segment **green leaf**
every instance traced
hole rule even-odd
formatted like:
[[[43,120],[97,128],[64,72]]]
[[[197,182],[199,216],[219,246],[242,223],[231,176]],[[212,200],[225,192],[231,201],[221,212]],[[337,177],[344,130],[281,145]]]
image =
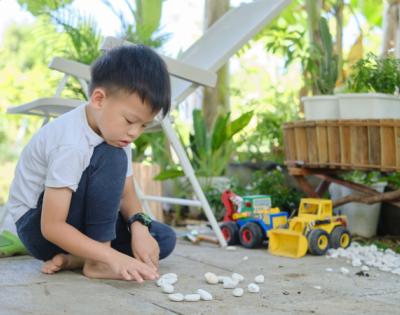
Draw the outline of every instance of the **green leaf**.
[[[233,121],[229,124],[228,123],[227,136],[230,139],[236,134],[246,127],[249,123],[253,116],[253,111],[250,111],[243,114],[238,118]]]
[[[74,0],[18,0],[18,2],[23,8],[27,10],[31,13],[36,16],[46,13],[51,13],[49,12],[55,11],[70,4]]]
[[[176,169],[168,169],[170,170],[161,171],[158,175],[154,177],[155,180],[159,180],[161,181],[169,179],[172,179],[184,176],[184,172],[182,170]]]
[[[218,116],[214,124],[212,131],[211,147],[212,151],[214,151],[220,147],[227,139],[227,126],[230,115],[228,114],[226,115],[218,115]]]
[[[207,137],[207,130],[205,121],[201,110],[196,109],[194,110],[193,111],[193,126],[194,130],[193,141],[193,145],[195,146],[195,150],[198,154],[200,156],[206,156],[207,152],[209,149]]]
[[[145,35],[150,38],[152,34],[158,29],[160,25],[162,6],[162,0],[143,0],[139,2],[143,3],[142,4],[142,24],[145,30]]]
[[[381,25],[382,23],[383,1],[369,0],[351,0],[350,5],[353,9],[353,10],[357,11],[363,15],[367,21],[369,25],[376,26]]]

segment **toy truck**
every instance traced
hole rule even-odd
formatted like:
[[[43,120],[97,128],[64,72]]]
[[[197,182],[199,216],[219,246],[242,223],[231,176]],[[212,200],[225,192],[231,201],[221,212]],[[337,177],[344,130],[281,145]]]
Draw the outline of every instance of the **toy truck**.
[[[285,212],[281,212],[279,208],[271,208],[271,198],[267,195],[258,195],[241,197],[228,190],[223,192],[221,198],[226,210],[223,222],[220,227],[228,245],[234,245],[240,242],[245,248],[254,248],[260,246],[263,241],[267,239],[267,233],[270,229],[287,224],[287,220],[288,214]]]
[[[338,215],[333,215],[332,204],[331,200],[324,199],[304,198],[301,201],[297,217],[290,219],[286,228],[273,229],[268,232],[269,240],[269,252],[274,255],[297,258],[304,256],[308,251],[314,255],[324,255],[329,248],[347,248],[351,242],[351,235],[347,228],[347,220],[346,216]]]

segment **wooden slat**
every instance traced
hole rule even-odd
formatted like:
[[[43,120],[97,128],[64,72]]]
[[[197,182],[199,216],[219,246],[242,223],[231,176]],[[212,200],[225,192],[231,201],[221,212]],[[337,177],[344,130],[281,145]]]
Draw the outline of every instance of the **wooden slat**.
[[[350,126],[346,124],[343,122],[339,122],[340,140],[340,162],[342,166],[347,167],[351,166],[351,141]]]
[[[339,128],[337,122],[338,121],[327,121],[328,146],[329,166],[333,167],[340,164],[340,137]]]
[[[326,167],[328,163],[329,159],[328,135],[328,134],[326,122],[317,122],[316,126],[317,142],[318,158],[319,166],[322,167]]]
[[[310,122],[305,125],[306,134],[307,140],[307,150],[308,154],[307,159],[308,159],[308,163],[318,166],[319,165],[318,161],[317,136],[316,130],[316,126],[315,122]]]

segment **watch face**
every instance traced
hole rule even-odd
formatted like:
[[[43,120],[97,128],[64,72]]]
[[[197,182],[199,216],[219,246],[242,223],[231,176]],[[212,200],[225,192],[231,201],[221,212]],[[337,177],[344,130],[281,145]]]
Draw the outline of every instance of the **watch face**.
[[[143,213],[142,212],[139,216],[140,218],[140,220],[144,225],[148,226],[152,223],[152,219],[147,214]]]

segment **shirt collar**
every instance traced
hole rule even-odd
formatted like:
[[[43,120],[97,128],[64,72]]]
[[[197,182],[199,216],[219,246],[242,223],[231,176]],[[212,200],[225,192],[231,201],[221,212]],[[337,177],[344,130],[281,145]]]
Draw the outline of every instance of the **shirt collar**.
[[[90,127],[86,113],[86,107],[89,104],[85,103],[81,105],[81,111],[83,123],[83,126],[86,138],[91,146],[96,146],[101,143],[105,140],[100,136]]]

